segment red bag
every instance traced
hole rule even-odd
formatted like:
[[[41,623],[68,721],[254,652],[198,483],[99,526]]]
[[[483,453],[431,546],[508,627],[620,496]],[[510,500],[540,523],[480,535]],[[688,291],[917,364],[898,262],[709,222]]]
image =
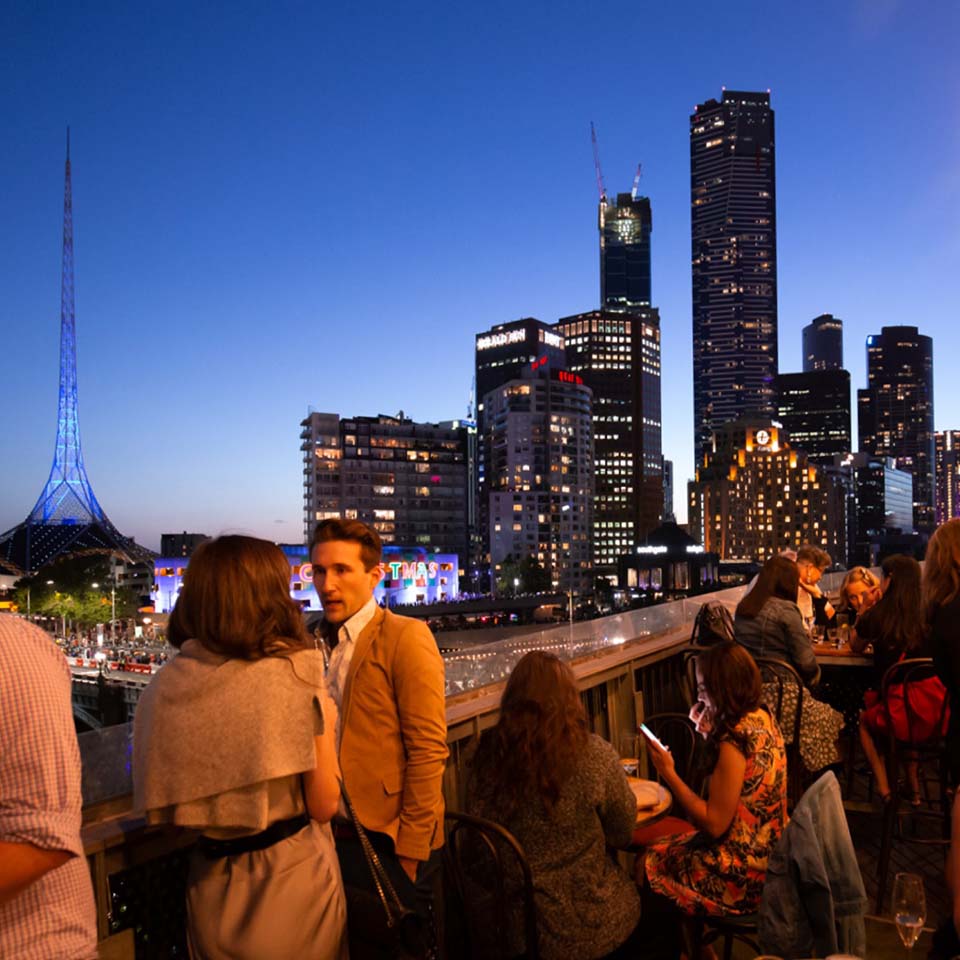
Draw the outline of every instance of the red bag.
[[[904,699],[904,684],[893,684],[888,688],[886,704],[877,700],[867,707],[864,718],[869,728],[882,733],[887,733],[892,720],[894,734],[899,741],[921,743],[934,738],[945,736],[949,719],[949,707],[944,707],[947,691],[938,677],[930,676],[909,684],[909,711]]]

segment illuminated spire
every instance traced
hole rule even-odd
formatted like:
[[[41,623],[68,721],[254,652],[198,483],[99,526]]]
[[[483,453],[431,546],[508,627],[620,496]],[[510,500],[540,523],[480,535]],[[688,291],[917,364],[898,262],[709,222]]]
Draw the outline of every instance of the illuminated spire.
[[[60,379],[57,432],[54,460],[48,480],[28,519],[31,523],[87,524],[106,521],[105,516],[92,490],[84,468],[79,431],[75,324],[72,195],[69,128],[68,126],[66,150],[62,264],[60,348]]]

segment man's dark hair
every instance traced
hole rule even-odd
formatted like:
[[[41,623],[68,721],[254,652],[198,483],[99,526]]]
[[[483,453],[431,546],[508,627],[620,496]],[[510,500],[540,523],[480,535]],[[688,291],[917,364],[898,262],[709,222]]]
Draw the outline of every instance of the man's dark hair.
[[[313,533],[310,545],[311,556],[316,545],[325,542],[338,541],[357,542],[360,546],[361,556],[365,569],[370,570],[380,563],[382,558],[382,542],[377,532],[360,520],[347,520],[339,518],[329,518],[318,523]]]

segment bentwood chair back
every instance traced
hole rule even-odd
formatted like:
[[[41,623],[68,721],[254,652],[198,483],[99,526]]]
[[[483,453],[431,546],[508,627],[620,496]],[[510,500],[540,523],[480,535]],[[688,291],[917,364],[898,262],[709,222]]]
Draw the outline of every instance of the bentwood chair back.
[[[513,835],[499,824],[481,817],[449,811],[445,814],[446,838],[444,861],[448,882],[446,886],[447,956],[478,960],[539,960],[536,911],[532,875],[522,847]]]
[[[802,764],[800,754],[800,738],[802,725],[804,684],[798,673],[790,664],[775,658],[754,657],[762,677],[764,701],[777,721],[785,741],[788,770],[788,799],[791,807],[799,801],[802,790]]]

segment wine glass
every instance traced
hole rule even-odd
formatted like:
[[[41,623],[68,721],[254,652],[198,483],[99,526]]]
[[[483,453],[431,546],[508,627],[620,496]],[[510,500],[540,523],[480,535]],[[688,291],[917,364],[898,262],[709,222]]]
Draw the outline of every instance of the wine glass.
[[[901,939],[907,949],[911,951],[919,936],[926,918],[925,896],[922,878],[916,874],[906,873],[896,873],[893,896],[894,911],[896,926]]]
[[[619,751],[623,768],[627,776],[637,776],[639,767],[638,736],[636,733],[624,732],[619,736]]]

